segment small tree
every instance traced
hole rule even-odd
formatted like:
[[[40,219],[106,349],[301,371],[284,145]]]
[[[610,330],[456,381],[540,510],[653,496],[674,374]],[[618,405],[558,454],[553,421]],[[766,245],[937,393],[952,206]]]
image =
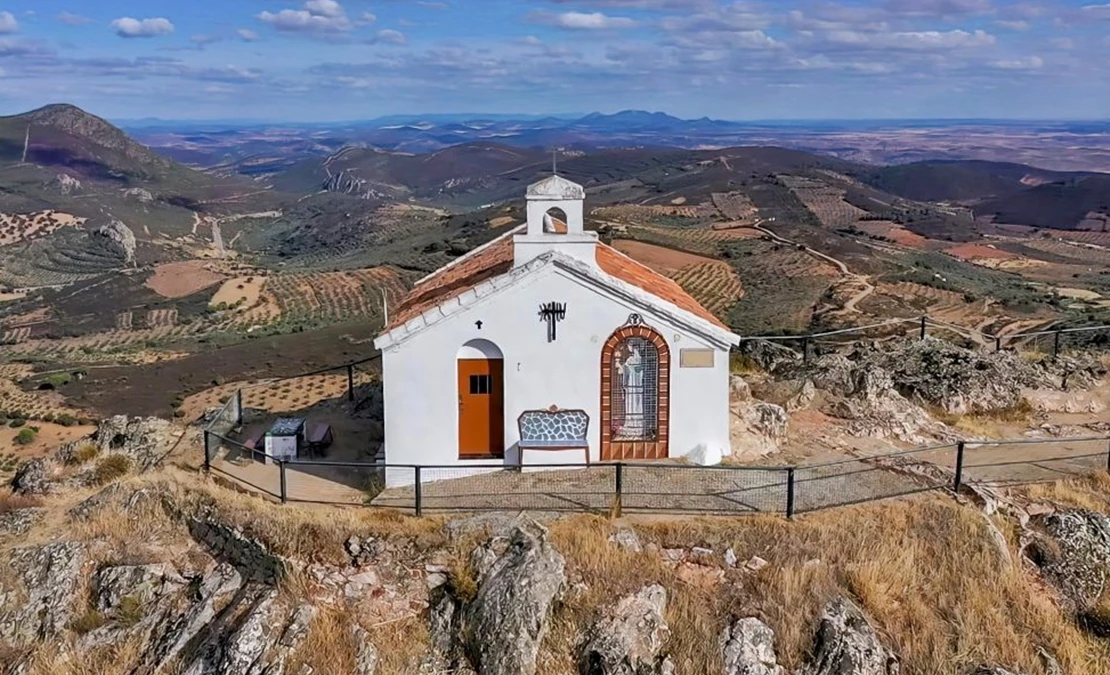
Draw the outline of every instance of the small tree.
[[[28,445],[34,441],[37,435],[35,431],[31,428],[23,428],[17,435],[14,442],[19,445]]]

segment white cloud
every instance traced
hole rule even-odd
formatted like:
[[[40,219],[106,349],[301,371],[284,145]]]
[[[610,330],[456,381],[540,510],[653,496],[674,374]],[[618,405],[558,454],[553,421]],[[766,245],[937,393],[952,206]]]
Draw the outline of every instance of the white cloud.
[[[0,13],[0,34],[8,34],[17,32],[19,28],[18,23],[14,15],[9,12],[5,11]]]
[[[1080,11],[1084,19],[1106,20],[1110,20],[1110,4],[1099,4],[1095,5],[1088,5],[1081,7]]]
[[[335,0],[309,0],[304,4],[305,10],[315,15],[332,18],[343,17],[345,13],[341,5]]]
[[[259,40],[260,36],[253,30],[240,28],[236,32],[240,39],[247,42],[253,42]]]
[[[1038,70],[1044,66],[1044,60],[1038,56],[1030,56],[1030,57],[1008,60],[1000,60],[992,61],[990,65],[995,68],[1007,70]]]
[[[961,30],[949,31],[913,31],[874,33],[868,33],[856,31],[832,31],[824,34],[825,40],[836,45],[864,48],[923,51],[982,47],[996,44],[995,36],[980,30],[969,32]]]
[[[1030,26],[1028,22],[1024,20],[999,20],[994,23],[999,26],[1010,30],[1019,31],[1025,31],[1029,30]]]
[[[92,20],[87,17],[66,11],[62,11],[57,17],[60,22],[71,25],[81,25],[90,23]]]
[[[636,23],[632,18],[611,16],[599,12],[587,13],[572,11],[558,14],[543,13],[537,14],[536,18],[545,23],[568,29],[585,30],[593,30],[635,27]]]
[[[141,20],[129,17],[123,17],[113,21],[111,25],[120,37],[129,38],[146,38],[173,33],[175,29],[174,25],[167,18],[149,18]]]
[[[405,35],[399,31],[391,29],[383,29],[378,32],[373,42],[392,44],[405,44],[407,40]]]
[[[307,0],[301,9],[286,9],[276,12],[264,11],[257,15],[258,19],[279,31],[307,33],[338,33],[347,32],[360,25],[367,25],[375,21],[376,17],[368,12],[363,13],[357,21],[353,21],[348,17],[344,8],[337,0]]]

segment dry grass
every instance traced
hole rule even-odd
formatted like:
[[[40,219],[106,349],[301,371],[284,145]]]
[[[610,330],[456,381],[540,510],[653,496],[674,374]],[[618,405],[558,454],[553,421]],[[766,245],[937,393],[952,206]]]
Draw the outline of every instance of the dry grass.
[[[10,493],[0,494],[0,514],[6,513],[27,508],[37,507],[42,505],[42,500],[34,496],[20,495]]]
[[[950,413],[938,407],[932,407],[928,410],[933,417],[944,424],[976,438],[988,439],[993,438],[1001,438],[1012,433],[1005,425],[1028,424],[1034,419],[1036,412],[1035,406],[1027,399],[1023,398],[1013,405],[988,411],[965,414]]]
[[[86,463],[96,458],[100,452],[99,448],[94,444],[90,443],[81,446],[73,454],[70,459],[70,463],[74,465],[78,465]]]
[[[369,639],[378,650],[380,658],[377,671],[378,675],[408,675],[419,672],[419,666],[427,651],[427,645],[431,642],[426,617],[413,617],[404,620],[367,628]]]
[[[136,637],[117,644],[107,646],[88,653],[79,653],[56,643],[46,645],[37,650],[27,675],[130,675],[139,664],[144,655],[144,644]]]
[[[114,454],[100,460],[97,464],[92,477],[95,484],[102,485],[118,480],[127,474],[132,469],[132,462],[126,455]]]
[[[353,618],[341,610],[329,609],[319,613],[313,621],[307,637],[290,659],[287,672],[298,673],[307,665],[316,673],[353,673],[357,662],[358,646],[352,629],[354,625]]]
[[[681,675],[721,671],[717,635],[732,619],[756,615],[774,628],[780,661],[792,672],[806,662],[822,606],[840,593],[854,598],[868,613],[886,643],[903,659],[905,675],[951,675],[981,663],[996,663],[1030,675],[1044,674],[1037,651],[1042,646],[1070,673],[1110,672],[1110,644],[1088,635],[1056,605],[1052,596],[1021,565],[1007,565],[998,555],[982,515],[943,496],[932,495],[813,514],[790,521],[775,517],[732,519],[631,519],[643,543],[665,548],[706,547],[720,555],[731,547],[742,561],[758,555],[769,563],[757,572],[723,569],[723,581],[709,568],[667,566],[655,552],[629,553],[607,542],[614,524],[600,516],[577,516],[550,524],[551,543],[565,556],[571,589],[556,608],[540,653],[538,672],[554,675],[575,673],[579,642],[606,607],[654,582],[668,590],[667,619],[673,633],[667,647]],[[155,474],[125,479],[127,487],[165,489],[184,508],[206,505],[280,553],[308,561],[346,564],[343,543],[349,535],[414,538],[418,547],[452,552],[451,583],[461,596],[470,598],[477,589],[468,554],[483,536],[480,532],[447,541],[441,522],[355,508],[284,507],[218,487],[194,474],[165,469]],[[102,540],[116,551],[134,547],[136,542],[186,540],[188,535],[155,501],[132,508],[111,505],[83,524],[48,516],[33,538]],[[302,663],[320,672],[352,672],[358,647],[353,628],[361,619],[346,608],[324,607],[288,671],[297,673]],[[378,671],[387,675],[416,672],[429,642],[425,616],[365,627],[382,658]],[[139,658],[126,644],[72,663],[51,647],[39,651],[31,674],[113,675],[128,671]],[[1110,475],[1021,488],[1025,498],[1110,513]],[[317,593],[310,580],[293,575],[282,584],[283,598],[301,602]],[[50,511],[62,513],[85,494],[49,501]],[[998,521],[1012,546],[1017,539],[1014,523]],[[96,617],[77,617],[74,627],[95,625]]]
[[[772,518],[753,518],[740,522],[691,520],[642,526],[643,538],[653,538],[667,546],[703,545],[719,551],[730,545],[742,559],[758,554],[771,564],[716,593],[710,600],[730,605],[728,614],[762,616],[776,631],[781,661],[791,670],[800,666],[810,645],[821,606],[840,592],[857,600],[905,663],[904,672],[937,675],[961,672],[980,662],[1001,663],[1025,673],[1043,673],[1035,648],[1043,646],[1057,657],[1067,672],[1103,672],[1110,663],[1110,649],[1081,632],[1020,566],[1006,566],[999,558],[981,515],[940,496],[832,511],[789,522]],[[705,617],[712,604],[706,604],[693,616]]]

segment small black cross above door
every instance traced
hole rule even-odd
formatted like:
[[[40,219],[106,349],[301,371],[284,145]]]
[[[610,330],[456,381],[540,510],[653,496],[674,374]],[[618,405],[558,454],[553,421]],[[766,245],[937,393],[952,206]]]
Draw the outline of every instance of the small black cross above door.
[[[483,325],[483,321],[479,320],[475,321],[475,325],[478,330],[481,330]]]
[[[553,342],[556,338],[556,327],[557,323],[565,318],[566,314],[566,303],[551,302],[541,305],[539,314],[541,321],[546,321],[548,326],[548,342]]]

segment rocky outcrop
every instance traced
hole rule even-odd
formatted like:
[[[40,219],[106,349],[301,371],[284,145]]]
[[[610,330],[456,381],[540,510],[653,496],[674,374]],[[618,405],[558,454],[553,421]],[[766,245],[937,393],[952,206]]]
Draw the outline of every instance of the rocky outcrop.
[[[125,264],[133,264],[135,260],[136,239],[132,230],[119,220],[113,219],[108,223],[100,226],[90,231],[90,237],[121,257]]]
[[[0,592],[0,637],[15,644],[25,644],[58,636],[73,616],[76,608],[73,590],[77,585],[85,558],[85,549],[82,544],[73,542],[58,542],[39,547],[20,548],[11,552],[7,564],[15,571],[22,588],[3,588]]]
[[[1110,518],[1098,513],[1077,510],[1048,513],[1033,520],[1034,538],[1025,551],[1041,569],[1045,575],[1075,606],[1076,611],[1083,612],[1095,606],[1104,595],[1110,575]]]
[[[142,606],[148,606],[158,600],[185,587],[188,583],[173,566],[167,563],[158,564],[105,567],[95,573],[93,579],[95,606],[98,611],[110,615],[117,611],[126,598]]]
[[[0,537],[12,535],[24,535],[37,523],[41,520],[45,513],[45,509],[37,508],[22,508],[0,513]]]
[[[47,494],[64,487],[79,488],[98,484],[103,480],[97,469],[98,463],[112,454],[127,457],[129,471],[146,471],[152,469],[177,443],[183,432],[169,421],[154,417],[130,417],[119,415],[102,421],[95,432],[89,436],[60,446],[49,458],[39,458],[25,463],[12,479],[11,485],[14,492],[23,495],[36,495]],[[96,501],[92,498],[83,508],[93,508]],[[62,473],[61,467],[74,467]]]
[[[50,489],[50,481],[54,466],[47,458],[37,458],[24,463],[17,471],[11,481],[10,485],[15,494],[28,496],[33,495],[42,495],[48,493]]]
[[[997,666],[981,666],[968,673],[968,675],[1018,675],[1018,674]]]
[[[226,561],[236,566],[241,574],[248,579],[268,584],[277,584],[288,574],[288,563],[282,558],[274,554],[263,544],[240,531],[215,519],[203,517],[189,518],[188,526],[191,533],[196,540],[201,543],[219,560]]]
[[[753,459],[779,451],[779,444],[787,437],[789,420],[787,413],[781,406],[760,401],[753,401],[733,408],[730,432],[731,452],[739,458]]]
[[[890,374],[880,368],[852,367],[845,375],[847,382],[844,397],[840,397],[830,405],[829,411],[833,416],[843,419],[847,430],[855,436],[878,438],[896,438],[907,442],[923,444],[938,436],[943,436],[949,433],[944,426],[932,420],[923,410],[906,399],[896,390]]]
[[[461,623],[462,645],[469,659],[476,669],[484,675],[532,675],[536,670],[536,657],[539,645],[546,631],[551,606],[565,585],[564,558],[547,542],[547,529],[534,521],[522,520],[511,535],[508,548],[491,566],[483,577],[474,600],[465,610]]]
[[[223,605],[240,590],[243,584],[242,578],[236,569],[230,565],[225,563],[219,565],[201,580],[190,607],[186,612],[169,623],[162,635],[147,653],[144,670],[154,673],[159,673],[183,652],[215,618],[219,612],[218,607]]]
[[[784,675],[784,669],[777,664],[777,659],[774,647],[774,634],[771,628],[756,618],[744,618],[738,620],[724,630],[720,638],[721,651],[724,668],[723,675]]]
[[[357,645],[355,667],[352,675],[375,675],[379,659],[379,654],[377,649],[370,640],[367,632],[360,626],[355,625],[354,636]]]
[[[83,186],[81,181],[65,173],[60,173],[56,175],[55,180],[62,195],[68,195],[81,190]]]
[[[821,617],[813,653],[813,662],[802,671],[802,675],[898,675],[900,671],[899,659],[882,645],[876,633],[858,607],[847,598],[838,598],[827,605]]]
[[[673,671],[673,666],[662,654],[663,647],[671,632],[664,618],[667,595],[663,586],[653,585],[624,598],[593,626],[579,659],[579,672],[583,675],[660,675]]]

